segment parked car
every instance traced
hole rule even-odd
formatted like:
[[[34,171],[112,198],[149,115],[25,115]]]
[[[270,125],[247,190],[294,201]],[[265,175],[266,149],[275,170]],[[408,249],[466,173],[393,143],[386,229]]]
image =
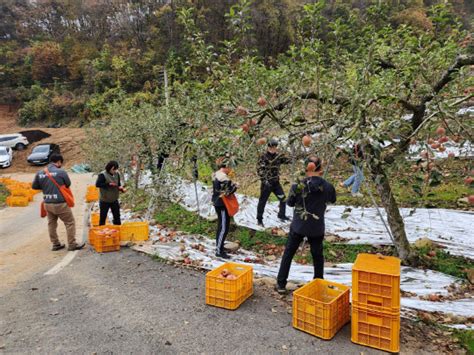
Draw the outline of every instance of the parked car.
[[[12,149],[9,147],[0,146],[0,167],[5,168],[10,167],[12,162],[13,156]]]
[[[32,149],[32,153],[28,156],[27,160],[30,164],[37,165],[41,165],[46,164],[49,162],[50,156],[54,153],[60,154],[60,149],[58,145],[54,144],[48,144],[50,143],[46,144],[41,144]]]
[[[29,143],[26,137],[21,134],[9,134],[5,135],[0,135],[0,146],[4,146],[9,147],[13,149],[20,150],[24,150],[29,144]]]

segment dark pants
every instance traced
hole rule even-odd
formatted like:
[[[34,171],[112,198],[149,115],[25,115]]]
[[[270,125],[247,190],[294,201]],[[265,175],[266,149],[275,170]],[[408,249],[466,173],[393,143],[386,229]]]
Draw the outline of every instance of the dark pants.
[[[224,244],[229,230],[230,222],[230,217],[225,207],[215,207],[216,212],[218,217],[218,226],[216,236],[216,253],[222,253],[224,249]]]
[[[287,282],[292,260],[299,246],[305,237],[290,230],[285,249],[284,254],[283,254],[279,271],[277,278],[278,285],[281,287],[285,287]],[[314,267],[314,278],[323,279],[324,269],[323,241],[324,237],[308,237],[308,242],[310,245],[310,250],[312,255]]]
[[[263,219],[263,215],[266,204],[271,193],[274,193],[280,201],[278,217],[281,218],[285,217],[286,213],[286,203],[285,194],[281,185],[279,181],[264,183],[263,181],[261,184],[261,189],[260,196],[257,208],[257,220],[262,221]]]
[[[100,209],[100,218],[99,225],[105,225],[109,209],[113,210],[112,211],[113,217],[113,224],[116,225],[121,225],[120,210],[120,206],[118,201],[112,202],[111,203],[107,202],[100,201],[99,205]]]

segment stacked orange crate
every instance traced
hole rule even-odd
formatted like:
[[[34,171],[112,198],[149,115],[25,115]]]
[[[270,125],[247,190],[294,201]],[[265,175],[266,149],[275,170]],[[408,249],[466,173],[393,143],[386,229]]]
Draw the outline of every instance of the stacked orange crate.
[[[359,254],[353,267],[352,274],[352,342],[391,352],[399,352],[400,346],[399,336],[400,330],[400,258],[369,254]]]

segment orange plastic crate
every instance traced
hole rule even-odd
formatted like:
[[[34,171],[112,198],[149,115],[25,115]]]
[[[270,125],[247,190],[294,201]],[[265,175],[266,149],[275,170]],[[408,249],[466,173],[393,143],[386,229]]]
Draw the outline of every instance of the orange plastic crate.
[[[228,262],[211,271],[206,274],[206,304],[222,308],[233,310],[237,309],[241,304],[253,294],[253,269],[251,266]],[[221,276],[221,272],[226,269],[232,274],[236,276],[236,280],[232,280],[226,279]]]
[[[139,241],[145,241],[149,239],[149,226],[148,222],[127,222],[122,224],[120,230],[120,241],[130,241],[134,242]]]
[[[299,289],[293,292],[293,327],[323,339],[331,339],[350,319],[350,287],[336,283],[320,279],[315,279]]]
[[[369,254],[359,254],[353,266],[352,273],[352,303],[354,307],[369,309],[381,312],[396,314],[400,312],[400,258]]]
[[[92,212],[90,218],[90,225],[94,227],[98,226],[100,221],[100,214],[96,212]]]
[[[98,189],[94,186],[90,186],[87,188],[86,197],[86,203],[98,201],[99,199],[99,193]]]
[[[352,342],[390,352],[397,353],[400,349],[400,314],[396,315],[379,312],[371,310],[361,309],[353,306],[352,311],[352,321],[351,338]]]
[[[6,199],[6,204],[11,207],[24,207],[28,206],[29,199],[27,198],[29,197],[19,196],[8,196]]]
[[[120,240],[118,232],[114,229],[110,228],[106,226],[102,226],[98,227],[94,227],[89,230],[89,242],[94,248],[98,252],[105,252],[116,251],[120,250]]]

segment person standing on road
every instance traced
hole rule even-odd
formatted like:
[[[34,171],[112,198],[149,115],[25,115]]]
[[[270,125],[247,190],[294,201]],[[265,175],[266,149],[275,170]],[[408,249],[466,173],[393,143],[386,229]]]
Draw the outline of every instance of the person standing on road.
[[[229,255],[224,250],[224,244],[229,230],[230,222],[230,216],[222,197],[234,194],[237,189],[237,185],[232,182],[228,175],[230,170],[225,163],[222,162],[217,165],[219,170],[214,173],[212,177],[213,181],[213,188],[212,201],[218,217],[218,225],[216,235],[216,256],[222,258],[229,259]]]
[[[124,192],[126,191],[122,185],[120,174],[118,170],[119,166],[116,161],[109,161],[106,166],[104,171],[99,174],[96,183],[96,187],[100,189],[100,199],[99,203],[100,211],[100,216],[99,225],[105,225],[109,209],[112,211],[113,217],[113,225],[121,225],[119,197],[120,192]]]
[[[312,156],[307,160],[306,177],[299,183],[292,185],[289,195],[288,204],[290,207],[294,207],[294,213],[293,220],[291,224],[288,238],[277,278],[277,291],[282,294],[286,292],[286,285],[292,260],[299,246],[305,237],[307,238],[312,256],[314,267],[314,278],[319,278],[323,280],[324,268],[323,242],[325,231],[325,220],[324,220],[327,203],[336,203],[336,194],[334,186],[321,177],[322,173],[322,164],[320,158]]]
[[[290,163],[290,159],[282,154],[278,153],[278,141],[275,139],[271,139],[268,143],[267,151],[260,157],[257,169],[257,173],[261,181],[261,186],[260,195],[257,208],[257,221],[259,226],[264,227],[263,220],[263,216],[266,204],[271,193],[274,193],[277,197],[280,203],[279,208],[278,218],[283,221],[289,221],[289,219],[286,215],[286,197],[279,179],[281,165]]]
[[[68,250],[78,250],[83,248],[86,243],[77,243],[75,236],[76,232],[75,221],[71,208],[67,204],[65,199],[56,185],[70,187],[71,183],[70,179],[66,171],[61,168],[63,164],[63,157],[57,153],[50,156],[50,162],[46,169],[49,171],[51,177],[49,177],[44,170],[39,171],[35,176],[32,186],[33,189],[42,190],[44,196],[45,210],[47,211],[49,235],[53,245],[51,250],[55,251],[65,248],[64,244],[60,243],[57,232],[58,218],[65,224],[68,242]],[[55,184],[51,179],[55,179]]]

